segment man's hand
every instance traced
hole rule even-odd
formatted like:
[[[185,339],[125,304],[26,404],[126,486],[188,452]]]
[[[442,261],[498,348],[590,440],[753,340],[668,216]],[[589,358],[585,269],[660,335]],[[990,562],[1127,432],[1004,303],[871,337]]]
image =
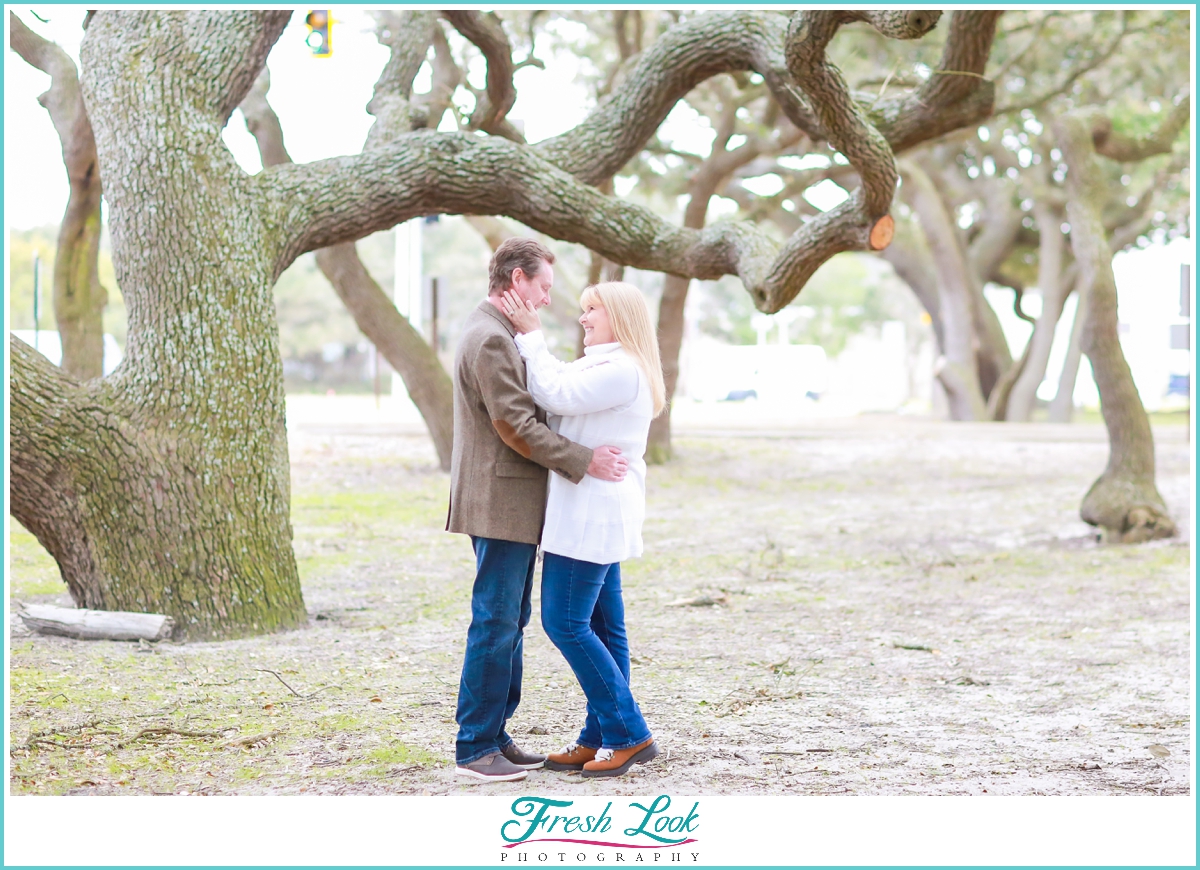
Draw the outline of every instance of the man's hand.
[[[613,482],[619,482],[623,480],[627,472],[628,462],[621,454],[619,449],[609,446],[602,446],[593,451],[592,459],[587,470],[587,474],[602,480]]]

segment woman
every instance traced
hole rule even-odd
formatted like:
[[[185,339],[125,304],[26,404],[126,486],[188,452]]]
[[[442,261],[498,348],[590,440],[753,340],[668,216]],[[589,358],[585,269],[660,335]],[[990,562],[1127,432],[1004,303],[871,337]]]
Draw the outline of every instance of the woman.
[[[659,751],[629,688],[630,664],[620,580],[620,561],[642,555],[642,526],[645,510],[645,451],[650,422],[665,407],[665,391],[654,328],[642,293],[629,283],[611,282],[586,287],[581,299],[585,357],[568,364],[553,358],[546,345],[536,308],[510,292],[504,298],[505,311],[518,333],[515,341],[527,367],[528,387],[536,402],[552,415],[551,424],[559,433],[584,446],[616,445],[629,462],[627,477],[619,484],[587,477],[577,485],[551,474],[542,544],[544,556],[540,614],[546,634],[567,659],[587,698],[587,718],[577,740],[547,757],[545,767],[556,770],[581,770],[583,777],[616,776],[655,757]]]

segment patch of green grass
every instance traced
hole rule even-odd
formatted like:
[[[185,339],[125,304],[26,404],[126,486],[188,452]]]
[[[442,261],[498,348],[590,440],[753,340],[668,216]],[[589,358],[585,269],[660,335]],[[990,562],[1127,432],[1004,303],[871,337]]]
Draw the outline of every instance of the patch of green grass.
[[[67,591],[56,562],[31,533],[24,529],[14,520],[12,524],[9,539],[11,574],[11,596],[18,599],[31,596],[60,594]]]
[[[435,764],[440,763],[440,759],[432,753],[425,750],[399,743],[372,750],[366,756],[367,760],[379,764],[399,765],[412,764]]]
[[[434,498],[430,493],[398,492],[364,492],[359,489],[341,492],[296,493],[292,496],[292,522],[297,525],[335,526],[344,525],[355,525],[389,532],[394,535],[404,526],[439,525],[439,520],[444,524],[445,506],[444,498]]]
[[[317,731],[322,734],[338,734],[365,733],[376,729],[377,723],[371,719],[357,714],[345,713],[340,713],[322,717],[315,721],[314,725]]]

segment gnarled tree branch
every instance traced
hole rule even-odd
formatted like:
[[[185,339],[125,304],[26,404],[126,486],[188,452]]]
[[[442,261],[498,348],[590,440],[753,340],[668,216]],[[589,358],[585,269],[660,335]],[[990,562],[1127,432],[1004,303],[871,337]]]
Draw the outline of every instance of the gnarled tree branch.
[[[890,158],[864,165],[875,181],[861,186],[844,204],[807,222],[781,247],[753,226],[726,222],[698,231],[672,226],[644,208],[606,198],[586,183],[608,179],[649,137],[677,99],[709,75],[756,64],[779,71],[782,23],[778,16],[755,13],[706,15],[675,29],[644,53],[635,73],[576,130],[533,148],[457,134],[412,133],[399,137],[387,152],[323,161],[304,167],[283,167],[259,179],[285,233],[278,260],[280,270],[302,251],[359,237],[416,215],[434,212],[510,216],[551,236],[585,245],[617,263],[699,279],[738,274],[760,310],[775,311],[792,301],[821,263],[840,251],[871,248],[871,232],[880,225],[890,198]],[[959,45],[944,51],[943,65],[983,62],[997,12],[972,19],[987,37],[960,27]],[[878,19],[891,31],[913,35],[934,21],[931,15]],[[930,99],[978,93],[979,80],[932,86]],[[827,112],[826,123],[841,123],[848,111],[861,120],[861,110],[848,110],[843,101],[841,114]],[[873,137],[870,154],[887,153],[886,135]],[[860,157],[858,145],[840,139],[843,148]],[[812,52],[795,55],[802,68]],[[848,127],[839,134],[845,140],[856,128]],[[935,136],[936,125],[922,131]]]
[[[1117,161],[1128,162],[1140,161],[1152,156],[1171,152],[1175,140],[1190,118],[1190,100],[1185,92],[1154,132],[1137,138],[1114,130],[1111,118],[1102,113],[1094,114],[1091,119],[1091,132],[1096,153]]]
[[[391,51],[388,61],[374,87],[372,98],[367,105],[367,111],[376,118],[368,137],[368,148],[375,142],[386,142],[395,135],[430,126],[430,112],[411,99],[413,81],[426,57],[437,27],[436,15],[431,12],[411,10],[407,11],[381,13],[377,30],[380,41],[389,46]]]
[[[512,57],[512,48],[499,17],[495,13],[470,10],[446,10],[441,14],[467,39],[477,46],[487,61],[486,88],[471,116],[468,128],[480,130],[518,142],[524,142],[524,137],[505,119],[516,100],[516,92],[513,82],[515,67]]]

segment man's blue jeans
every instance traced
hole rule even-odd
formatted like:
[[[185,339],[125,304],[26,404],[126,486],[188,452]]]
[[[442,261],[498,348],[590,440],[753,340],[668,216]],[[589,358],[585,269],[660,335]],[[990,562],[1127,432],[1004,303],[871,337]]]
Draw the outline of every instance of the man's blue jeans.
[[[629,687],[630,665],[622,596],[619,563],[601,565],[547,553],[544,557],[541,598],[542,625],[548,637],[561,652],[574,672],[587,698],[587,717],[577,743],[590,748],[627,749],[650,739],[650,732]]]
[[[465,657],[460,682],[456,719],[459,726],[456,744],[456,762],[465,764],[507,747],[512,741],[504,726],[519,704],[522,679],[523,630],[530,620],[532,583],[537,549],[535,545],[471,536],[477,562],[477,570],[472,597],[472,620],[468,631]]]

